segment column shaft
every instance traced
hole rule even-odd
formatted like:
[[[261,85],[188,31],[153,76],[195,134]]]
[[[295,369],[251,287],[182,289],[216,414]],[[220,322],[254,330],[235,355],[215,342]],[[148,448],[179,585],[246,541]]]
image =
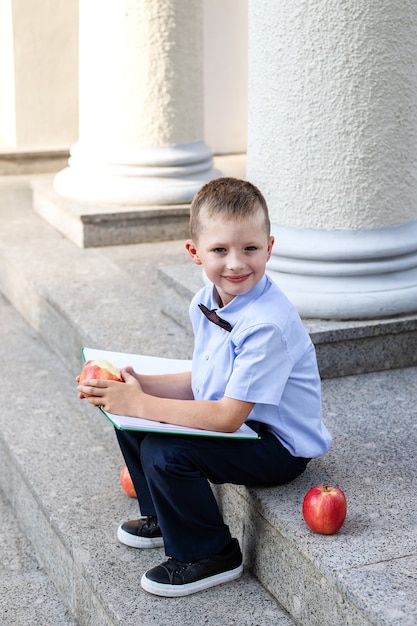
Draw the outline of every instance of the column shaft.
[[[249,21],[249,93],[248,178],[258,184],[267,197],[277,241],[270,267],[272,274],[294,302],[303,316],[333,318],[378,317],[417,310],[417,56],[415,45],[417,34],[417,7],[410,2],[399,5],[390,1],[350,2],[276,2],[272,0],[250,0]]]
[[[100,0],[80,0],[80,139],[72,149],[68,168],[56,176],[54,186],[59,194],[79,200],[128,204],[175,204],[189,201],[199,187],[213,176],[211,151],[203,141],[202,0],[190,0],[185,3],[180,0],[117,0],[107,3]]]

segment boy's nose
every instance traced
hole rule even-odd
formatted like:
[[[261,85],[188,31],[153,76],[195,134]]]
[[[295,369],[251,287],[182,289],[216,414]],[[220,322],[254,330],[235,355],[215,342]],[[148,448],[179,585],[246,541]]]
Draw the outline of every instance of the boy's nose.
[[[241,256],[237,254],[231,254],[230,256],[229,254],[227,261],[227,265],[228,269],[235,271],[237,271],[241,269],[245,266],[244,262]]]

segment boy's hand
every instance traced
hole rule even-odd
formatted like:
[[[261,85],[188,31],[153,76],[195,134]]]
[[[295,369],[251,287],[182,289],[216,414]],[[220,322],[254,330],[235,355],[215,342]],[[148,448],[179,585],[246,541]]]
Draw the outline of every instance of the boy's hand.
[[[121,369],[121,374],[124,382],[105,380],[94,380],[96,379],[85,380],[82,385],[78,385],[78,393],[80,398],[86,396],[89,403],[97,407],[101,407],[106,411],[113,414],[128,415],[137,414],[140,397],[143,392],[137,375],[131,366]],[[79,382],[79,376],[76,381]]]

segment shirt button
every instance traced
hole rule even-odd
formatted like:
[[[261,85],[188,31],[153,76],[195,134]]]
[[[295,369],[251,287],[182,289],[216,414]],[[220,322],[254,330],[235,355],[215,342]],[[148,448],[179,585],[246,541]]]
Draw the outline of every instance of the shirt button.
[[[204,358],[205,358],[206,361],[209,360],[210,357],[207,353]]]

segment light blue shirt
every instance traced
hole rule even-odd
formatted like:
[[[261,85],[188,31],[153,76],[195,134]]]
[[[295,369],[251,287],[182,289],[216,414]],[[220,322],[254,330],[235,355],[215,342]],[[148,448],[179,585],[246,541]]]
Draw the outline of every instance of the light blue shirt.
[[[330,446],[331,437],[322,420],[321,407],[321,387],[314,346],[296,310],[276,284],[265,275],[247,294],[237,296],[228,304],[216,312],[232,324],[233,329],[230,333],[209,321],[197,307],[200,302],[210,309],[219,308],[218,295],[212,284],[203,287],[194,297],[190,306],[190,316],[195,336],[195,344],[192,368],[192,387],[195,400],[218,400],[224,396],[256,404],[247,418],[265,423],[293,456],[311,458],[324,454]]]

